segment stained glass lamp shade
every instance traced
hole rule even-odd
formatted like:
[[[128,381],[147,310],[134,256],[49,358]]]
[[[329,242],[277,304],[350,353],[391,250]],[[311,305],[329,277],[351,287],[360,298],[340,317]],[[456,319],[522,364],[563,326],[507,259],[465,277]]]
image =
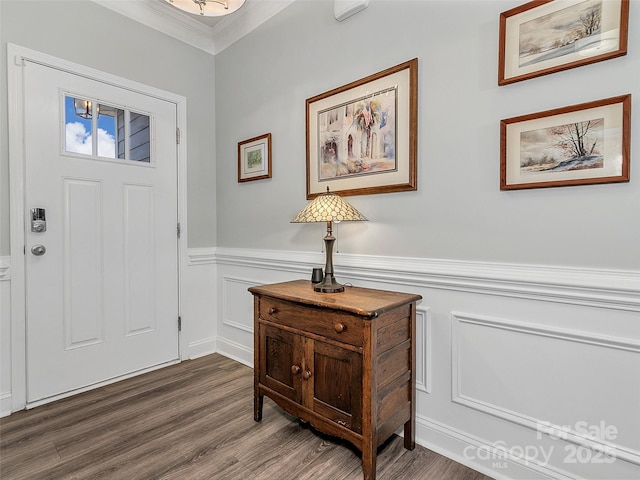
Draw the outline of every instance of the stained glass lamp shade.
[[[332,226],[333,222],[349,221],[366,221],[367,219],[355,208],[339,196],[330,192],[327,186],[327,192],[316,197],[292,220],[292,223],[306,223],[327,222],[327,233],[324,238],[326,258],[324,278],[321,282],[314,285],[314,290],[320,292],[329,293],[344,292],[344,286],[335,280],[333,266],[332,255],[335,238],[332,234]]]

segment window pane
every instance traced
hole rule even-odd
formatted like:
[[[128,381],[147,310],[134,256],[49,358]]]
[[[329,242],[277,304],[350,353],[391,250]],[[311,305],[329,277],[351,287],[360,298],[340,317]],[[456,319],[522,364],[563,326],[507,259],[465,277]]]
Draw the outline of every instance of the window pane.
[[[150,116],[118,108],[114,106],[95,102],[89,99],[79,98],[72,96],[65,96],[65,151],[73,153],[139,162],[150,163],[150,125],[151,121]]]
[[[93,155],[92,123],[93,106],[91,101],[83,99],[65,96],[65,151],[72,153],[77,153],[89,155]]]
[[[100,104],[98,108],[97,137],[97,145],[98,157],[116,158],[116,148],[118,141],[119,125],[123,125],[124,111],[111,106]],[[117,158],[124,158],[119,154]]]
[[[150,117],[145,115],[132,112],[130,112],[129,141],[129,160],[150,163]]]

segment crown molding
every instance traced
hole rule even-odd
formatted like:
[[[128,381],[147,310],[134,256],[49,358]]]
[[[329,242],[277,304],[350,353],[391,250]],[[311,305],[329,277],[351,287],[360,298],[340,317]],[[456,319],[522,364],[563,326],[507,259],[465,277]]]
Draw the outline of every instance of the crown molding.
[[[297,0],[257,0],[252,4],[246,3],[242,8],[233,15],[224,18],[212,28],[213,34],[215,41],[216,53],[220,52],[235,42],[290,5]]]
[[[204,51],[214,55],[220,52],[281,11],[296,0],[257,0],[247,1],[243,7],[232,15],[223,18],[212,27],[194,19],[192,15],[164,4],[164,0],[138,0],[132,1],[110,0],[92,0],[93,2]]]
[[[93,2],[147,26],[209,53],[215,54],[215,42],[211,28],[191,18],[188,14],[173,10],[177,9],[164,8],[160,1],[148,0],[129,1],[105,0],[92,0]]]

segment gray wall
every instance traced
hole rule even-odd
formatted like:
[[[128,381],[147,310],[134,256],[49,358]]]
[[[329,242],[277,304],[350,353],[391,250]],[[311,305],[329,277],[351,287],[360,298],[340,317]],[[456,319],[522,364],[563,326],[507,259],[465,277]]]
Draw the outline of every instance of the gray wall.
[[[320,251],[323,226],[288,223],[305,204],[305,99],[418,56],[419,64],[418,191],[348,198],[371,221],[360,224],[344,224],[339,227],[339,249],[346,253],[592,267],[608,269],[640,269],[640,157],[633,143],[640,138],[640,82],[640,32],[633,21],[640,13],[640,1],[631,1],[629,47],[627,56],[498,88],[497,83],[498,14],[524,2],[516,1],[397,1],[371,0],[368,9],[340,23],[333,18],[332,0],[299,0],[265,24],[216,56],[217,182],[218,216],[218,247],[228,247]],[[501,119],[628,93],[633,94],[631,183],[500,192],[499,187],[499,123]],[[273,179],[240,184],[236,183],[236,143],[268,131],[273,135]]]
[[[215,244],[216,230],[214,185],[216,180],[214,152],[215,148],[214,101],[215,61],[213,56],[124,17],[89,1],[13,1],[1,0],[0,5],[1,85],[0,100],[0,203],[0,255],[9,255],[9,211],[7,113],[6,43],[12,43],[181,95],[187,97],[188,159],[188,242],[190,247],[209,247]]]

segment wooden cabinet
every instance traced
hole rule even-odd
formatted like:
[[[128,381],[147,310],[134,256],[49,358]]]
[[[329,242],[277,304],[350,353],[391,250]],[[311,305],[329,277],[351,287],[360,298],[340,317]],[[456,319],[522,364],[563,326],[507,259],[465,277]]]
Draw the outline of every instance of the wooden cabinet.
[[[265,394],[286,411],[326,433],[345,439],[362,451],[364,480],[375,480],[376,449],[400,427],[404,427],[404,445],[408,450],[415,447],[415,305],[421,297],[417,295],[353,287],[347,287],[343,293],[315,293],[309,280],[297,281],[253,287],[248,290],[254,295],[254,417],[259,422],[262,418],[263,399]]]

